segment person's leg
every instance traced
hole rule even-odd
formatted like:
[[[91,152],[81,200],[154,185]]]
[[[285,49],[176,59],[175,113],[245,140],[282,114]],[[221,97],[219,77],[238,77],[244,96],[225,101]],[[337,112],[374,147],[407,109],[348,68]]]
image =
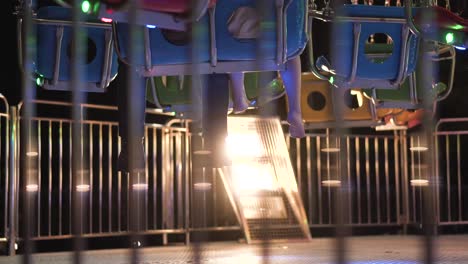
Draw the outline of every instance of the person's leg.
[[[242,72],[234,72],[229,74],[230,80],[231,86],[230,84],[233,104],[233,112],[236,113],[241,113],[245,111],[248,107],[249,105],[245,90],[244,83],[244,73]]]
[[[129,172],[130,164],[135,169],[139,171],[144,170],[146,160],[143,143],[145,119],[146,99],[146,78],[140,77],[136,77],[134,87],[129,87],[128,77],[128,68],[123,66],[123,70],[118,73],[123,75],[121,80],[118,84],[118,97],[117,101],[118,105],[119,129],[118,129],[121,142],[121,148],[118,159],[118,170],[122,172]],[[129,153],[133,154],[130,161]]]
[[[286,63],[286,70],[281,72],[281,76],[286,90],[288,102],[288,115],[287,120],[290,126],[289,130],[291,137],[300,138],[305,137],[305,131],[302,117],[301,106],[301,64],[299,56],[294,59],[290,60]]]

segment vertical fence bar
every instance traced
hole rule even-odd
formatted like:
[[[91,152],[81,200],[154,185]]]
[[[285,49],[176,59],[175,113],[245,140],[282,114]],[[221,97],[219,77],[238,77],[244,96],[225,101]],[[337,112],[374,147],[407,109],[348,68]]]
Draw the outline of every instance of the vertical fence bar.
[[[144,182],[147,184],[148,188],[145,195],[144,200],[144,210],[147,212],[143,215],[146,215],[147,217],[144,218],[144,228],[143,228],[145,231],[148,230],[148,216],[149,216],[148,211],[148,206],[149,186],[149,169],[148,162],[145,162],[145,178]],[[145,126],[144,131],[144,139],[145,137],[144,147],[145,153],[149,153],[148,127]],[[146,156],[145,159],[147,159]]]
[[[312,222],[313,211],[313,201],[312,192],[313,194],[312,182],[311,153],[311,137],[307,135],[306,140],[306,168],[307,186],[308,208],[308,212],[309,224],[313,223]]]
[[[190,186],[192,185],[191,181],[192,169],[192,162],[190,153],[192,151],[190,142],[189,125],[187,121],[183,123],[186,130],[184,140],[185,138],[185,174],[184,203],[184,207],[185,209],[184,216],[185,242],[187,246],[190,242],[190,219],[191,215],[190,206]]]
[[[395,188],[397,203],[396,210],[397,220],[400,225],[403,221],[403,233],[406,234],[407,232],[408,214],[408,189],[406,184],[406,180],[404,180],[408,178],[408,171],[405,165],[407,160],[406,153],[406,131],[395,132],[394,135],[396,139],[393,141],[393,145],[395,160]],[[401,215],[400,196],[400,179],[401,181],[401,188],[403,188],[403,216]],[[401,164],[402,167],[400,167],[400,162]]]
[[[13,256],[16,252],[15,247],[17,236],[17,228],[16,221],[18,217],[18,207],[17,209],[18,201],[16,195],[18,190],[17,189],[17,177],[18,167],[16,162],[18,153],[17,150],[18,135],[17,133],[18,115],[16,107],[11,107],[10,110],[11,115],[10,124],[9,131],[10,129],[9,147],[11,152],[11,156],[9,160],[9,169],[10,167],[8,178],[9,176],[9,210],[8,208],[9,216],[8,243],[8,255]]]
[[[52,234],[52,182],[52,123],[50,120],[48,123],[48,176],[48,230],[47,232],[50,237]]]
[[[359,137],[355,137],[355,144],[356,164],[356,173],[357,177],[356,181],[357,187],[357,197],[358,217],[358,224],[362,224],[362,218],[361,199],[361,179],[360,174],[361,176],[360,167],[360,142]]]
[[[42,173],[42,149],[42,142],[43,141],[39,140],[37,141],[38,149],[38,178],[37,183],[38,181],[37,202],[38,213],[37,216],[37,234],[39,238],[42,234],[42,227],[41,223],[42,223],[41,211],[42,191]],[[40,120],[38,121],[37,122],[37,132],[38,140],[42,138],[42,121]]]
[[[4,103],[5,113],[0,113],[0,152],[3,144],[5,151],[4,160],[0,160],[1,163],[4,164],[5,180],[4,206],[3,210],[4,218],[4,222],[3,235],[8,241],[9,237],[9,229],[8,231],[9,223],[9,217],[13,214],[9,209],[9,205],[10,193],[12,193],[12,189],[10,187],[11,178],[10,177],[10,171],[15,167],[11,167],[10,160],[10,148],[11,150],[10,141],[10,135],[12,123],[11,121],[10,108],[8,102],[4,96],[0,94],[0,98]],[[5,121],[5,126],[2,127],[1,122],[2,116]],[[2,130],[4,137],[1,137]],[[3,138],[6,141],[2,141]]]
[[[113,207],[112,198],[112,186],[113,186],[112,182],[114,173],[116,173],[117,174],[118,182],[120,178],[120,172],[114,172],[112,169],[112,160],[113,146],[112,141],[113,143],[112,136],[112,126],[108,126],[108,143],[109,147],[108,158],[109,161],[108,166],[108,173],[107,177],[108,181],[108,195],[107,199],[108,211],[108,228],[109,232],[112,232],[113,228],[112,223],[113,225],[112,219],[113,217],[112,212],[113,214],[112,205]],[[120,216],[118,213],[117,217],[118,219],[117,221],[118,225],[117,230],[120,231]],[[117,138],[117,151],[121,152],[120,151],[120,141],[118,137]],[[117,205],[119,209],[120,207],[120,199],[118,199]],[[120,197],[120,189],[118,189],[117,197]]]
[[[447,196],[446,194],[447,202],[447,221],[451,222],[451,182],[450,163],[450,140],[449,135],[446,135],[445,138],[446,166],[446,180]]]
[[[74,251],[73,258],[73,262],[77,264],[82,262],[82,251],[85,247],[84,241],[82,237],[83,233],[83,200],[86,192],[86,188],[82,190],[77,188],[79,185],[84,186],[91,184],[84,179],[83,160],[83,139],[82,108],[81,106],[84,100],[84,95],[81,88],[83,77],[83,73],[81,67],[84,62],[84,57],[85,53],[83,29],[80,23],[82,18],[80,1],[74,1],[72,11],[72,40],[75,45],[72,45],[71,56],[71,76],[72,106],[72,136],[71,140],[72,158],[71,166],[72,170],[71,178],[72,185],[70,190],[73,200],[71,209],[73,222],[72,220],[73,247]]]
[[[118,228],[117,229],[119,232],[122,231],[122,195],[123,197],[122,190],[122,180],[123,176],[121,175],[123,174],[122,172],[118,172],[117,189],[117,224]]]
[[[440,167],[440,157],[439,159],[440,151],[440,146],[439,137],[441,137],[437,134],[435,134],[435,149],[434,153],[435,157],[435,172],[437,180],[435,183],[436,193],[435,192],[436,200],[435,206],[436,208],[436,216],[438,220],[439,222],[441,218],[440,202],[441,190],[440,182],[441,180],[440,172],[441,174]],[[435,131],[438,132],[438,126]]]
[[[59,167],[58,165],[59,173],[59,188],[58,186],[59,191],[58,196],[59,194],[59,200],[58,205],[59,203],[58,212],[59,223],[58,230],[58,235],[63,235],[63,216],[62,218],[63,212],[63,121],[59,121]]]
[[[31,255],[34,251],[32,242],[30,238],[33,224],[31,220],[33,216],[31,208],[33,200],[31,198],[38,195],[34,189],[30,192],[26,190],[27,186],[34,184],[41,185],[40,181],[34,179],[35,175],[28,174],[35,168],[32,167],[33,161],[36,157],[26,157],[22,165],[20,161],[26,153],[23,151],[35,151],[30,148],[34,146],[34,131],[31,126],[31,120],[36,111],[35,106],[31,103],[35,97],[35,88],[30,78],[33,76],[33,66],[36,55],[36,42],[35,27],[33,26],[32,15],[36,6],[36,2],[22,2],[20,7],[24,13],[21,18],[22,30],[22,37],[26,38],[25,43],[25,47],[20,47],[20,63],[23,67],[22,76],[22,87],[21,87],[23,103],[18,108],[18,112],[15,113],[17,118],[18,126],[14,139],[24,142],[17,145],[16,155],[14,155],[15,165],[19,174],[15,182],[16,188],[11,190],[19,193],[14,195],[21,198],[16,201],[24,201],[22,208],[22,215],[21,219],[23,232],[23,245],[24,249],[23,258],[23,263],[27,264],[32,262]],[[14,231],[19,233],[19,229]],[[24,126],[20,125],[22,121]],[[15,222],[19,221],[19,217]],[[39,206],[38,211],[41,211]]]
[[[157,210],[157,206],[158,202],[157,197],[158,175],[158,171],[156,166],[157,154],[157,140],[156,138],[157,132],[155,128],[152,129],[153,132],[153,136],[152,137],[153,141],[152,145],[153,145],[152,161],[153,167],[153,214],[153,229],[157,229],[157,221],[158,217]]]
[[[384,137],[384,156],[385,161],[384,165],[385,181],[385,187],[386,203],[386,207],[387,223],[390,223],[391,219],[390,210],[390,195],[389,168],[389,163],[388,150],[389,152],[388,145],[388,137]],[[398,220],[399,216],[397,213],[397,218],[396,223],[400,222]],[[398,177],[395,171],[395,178],[397,178]]]
[[[101,233],[103,232],[102,223],[103,225],[103,215],[102,217],[103,211],[103,165],[99,162],[98,163],[99,168],[98,175],[99,179],[98,186],[99,193],[98,194],[98,202],[99,206],[98,215],[98,232]],[[98,128],[99,130],[98,134],[99,138],[98,147],[98,151],[99,161],[103,161],[104,156],[103,158],[103,125],[99,124]],[[108,158],[108,164],[112,164],[112,160]],[[111,207],[110,203],[108,206]],[[110,149],[110,144],[109,147]]]
[[[217,212],[218,206],[217,198],[218,200],[217,191],[217,173],[218,173],[216,168],[213,168],[211,173],[212,175],[212,187],[213,193],[211,198],[213,202],[212,207],[213,212]],[[214,226],[218,226],[218,218],[215,214],[214,216],[213,223]]]
[[[297,169],[296,171],[297,175],[296,176],[297,178],[298,188],[300,191],[301,197],[304,193],[304,191],[302,187],[302,181],[301,162],[301,140],[300,138],[296,138],[296,165]]]
[[[68,173],[69,177],[68,196],[68,214],[69,234],[73,234],[72,217],[73,205],[72,207],[73,201],[73,192],[74,194],[73,187],[73,169],[71,164],[73,159],[72,152],[73,152],[72,147],[72,142],[73,134],[72,136],[73,130],[73,124],[71,121],[68,135],[69,149],[68,158],[69,166]]]
[[[416,190],[414,186],[411,186],[412,198],[413,220],[416,224],[417,220],[417,215],[416,194]],[[413,166],[411,166],[411,177],[412,179],[415,175],[415,167]],[[413,164],[415,159],[414,154],[415,156],[414,152],[411,152],[411,161]],[[414,137],[411,136],[410,139],[410,145],[413,145],[414,143]],[[409,146],[405,145],[405,149]]]
[[[370,210],[371,204],[371,191],[370,172],[370,167],[369,154],[370,156],[369,149],[369,139],[366,135],[365,140],[365,158],[366,182],[366,191],[367,209],[366,207],[367,215],[367,222],[371,224],[371,208]]]
[[[461,184],[462,186],[461,179],[461,160],[460,147],[461,149],[460,142],[460,135],[457,135],[457,175],[458,203],[458,221],[462,222],[462,195]]]
[[[8,221],[9,213],[8,208],[9,186],[9,147],[8,149],[9,143],[9,128],[10,130],[9,121],[9,106],[7,100],[0,93],[0,98],[4,103],[5,113],[0,113],[0,151],[5,147],[5,154],[4,156],[0,154],[0,164],[4,165],[5,177],[5,184],[4,201],[2,213],[3,213],[3,219],[4,223],[3,230],[0,231],[0,238],[3,234],[3,238],[8,238],[7,229],[8,231]],[[2,122],[3,118],[5,121],[5,126],[2,126]]]
[[[332,208],[333,208],[332,198],[331,189],[330,185],[327,186],[328,206],[328,222],[330,225],[333,224],[332,217],[333,212]],[[330,153],[328,150],[326,153],[327,158],[326,159],[326,179],[329,180],[330,178]],[[327,131],[326,143],[325,143],[327,148],[330,147],[329,137]]]
[[[126,208],[125,212],[126,224],[126,231],[132,233],[132,227],[131,217],[130,217],[132,212],[131,212],[133,204],[131,204],[132,194],[130,191],[131,185],[131,175],[130,175],[127,173],[122,173],[121,175],[126,178],[126,187],[125,185],[126,193]]]
[[[90,185],[89,191],[88,212],[89,212],[88,217],[89,225],[88,229],[88,233],[92,234],[93,232],[93,203],[94,181],[94,176],[93,155],[94,142],[93,138],[94,136],[93,129],[93,124],[89,124],[88,132],[89,134],[88,141],[89,139],[88,156],[89,180],[89,187]]]
[[[378,137],[374,138],[374,145],[375,165],[375,176],[376,180],[375,184],[376,188],[376,194],[377,200],[376,198],[377,218],[377,223],[381,224],[381,210],[380,183],[380,167],[379,148],[379,142]]]
[[[347,175],[348,179],[347,184],[351,189],[351,183],[352,185],[351,178],[351,148],[350,146],[351,142],[349,134],[346,138],[347,159]],[[347,199],[348,197],[348,224],[352,224],[353,222],[353,220],[352,215],[353,217],[352,210],[352,193],[350,190],[348,193]]]
[[[8,158],[6,158],[2,155],[3,139],[7,140],[5,146],[8,145],[8,138],[6,134],[2,133],[3,132],[3,128],[2,124],[3,118],[8,118],[8,115],[4,116],[2,112],[0,112],[0,163],[6,172],[5,175],[5,181],[4,202],[3,207],[4,208],[0,209],[0,213],[3,213],[4,219],[3,218],[4,224],[3,229],[0,229],[0,238],[6,238],[7,236],[6,234],[8,226],[8,192],[9,194],[8,183],[9,185],[8,178],[9,177],[8,170],[9,165],[8,162]],[[3,96],[3,95],[0,94],[0,99],[2,99],[6,101]],[[8,124],[5,129],[9,129]],[[7,156],[8,152],[8,151],[4,152]],[[4,106],[8,108],[7,104]],[[4,165],[4,161],[5,159],[5,163]]]
[[[196,0],[190,0],[190,22],[194,25],[191,29],[190,35],[191,39],[190,54],[186,54],[191,58],[190,70],[192,75],[191,83],[192,89],[191,96],[193,117],[195,121],[193,125],[196,133],[201,132],[201,148],[205,149],[203,129],[203,124],[207,122],[204,119],[208,116],[205,112],[207,108],[206,96],[207,87],[201,87],[202,83],[206,85],[203,79],[212,79],[208,77],[200,75],[200,71],[197,64],[200,63],[200,51],[204,44],[202,40],[202,26],[197,20],[195,9],[197,2]],[[193,241],[192,248],[192,260],[194,264],[200,264],[202,256],[202,236],[198,234],[192,236]],[[204,170],[198,162],[193,164],[194,168],[192,177],[192,181],[198,180],[196,179],[200,177],[200,169]],[[195,224],[199,224],[197,214],[205,214],[206,207],[202,207],[196,214],[194,212],[192,220],[193,220]],[[191,206],[192,210],[197,207],[193,206],[201,202],[199,199],[194,199]],[[196,198],[200,196],[193,193],[193,186],[191,184],[192,194],[192,198]],[[166,173],[161,174],[162,180],[165,180]],[[164,147],[168,142],[164,140]],[[165,219],[165,214],[161,217]],[[225,87],[220,87],[218,88],[222,89]],[[212,35],[214,33],[208,32]]]
[[[322,197],[322,185],[321,183],[322,179],[322,175],[321,170],[322,172],[321,165],[321,152],[320,150],[321,146],[320,142],[320,137],[316,135],[316,143],[317,163],[317,176],[318,196],[319,216],[319,224],[323,224],[323,220]]]

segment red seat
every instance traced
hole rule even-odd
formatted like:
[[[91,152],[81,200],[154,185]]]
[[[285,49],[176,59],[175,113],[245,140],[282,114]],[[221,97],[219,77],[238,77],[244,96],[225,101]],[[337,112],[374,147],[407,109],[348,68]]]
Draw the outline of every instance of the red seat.
[[[142,0],[142,8],[147,10],[154,11],[172,13],[180,14],[189,13],[190,11],[191,4],[192,0]],[[215,6],[216,0],[209,0],[209,7]]]
[[[440,29],[444,29],[455,30],[464,32],[468,32],[468,20],[461,17],[445,8],[438,6],[433,6],[432,9],[434,13],[434,17],[436,18],[437,24]],[[421,19],[420,15],[415,16],[416,23],[417,23],[421,21]]]

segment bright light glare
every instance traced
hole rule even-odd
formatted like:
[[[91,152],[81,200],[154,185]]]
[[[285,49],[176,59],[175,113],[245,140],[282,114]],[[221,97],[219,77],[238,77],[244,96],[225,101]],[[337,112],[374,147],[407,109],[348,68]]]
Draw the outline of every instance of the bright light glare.
[[[102,19],[101,17],[101,21],[105,23],[111,23],[112,21],[112,19],[111,18],[107,18],[103,17]]]
[[[321,151],[327,153],[335,153],[340,151],[340,148],[332,147],[324,147],[326,148],[322,148]]]
[[[467,49],[466,47],[460,46],[454,46],[456,49],[461,50],[463,51]]]
[[[36,151],[28,151],[26,154],[27,157],[37,157],[38,156],[38,152]]]
[[[212,184],[208,182],[200,182],[198,183],[194,183],[194,188],[195,190],[204,191],[210,190],[212,188]]]
[[[90,185],[86,184],[81,184],[76,186],[76,191],[79,192],[88,192],[90,189]]]
[[[156,28],[156,26],[154,25],[146,25],[147,28],[152,29]]]
[[[88,13],[90,11],[91,7],[91,5],[89,1],[83,1],[81,6],[83,14],[84,13]]]
[[[134,191],[135,190],[147,190],[148,188],[148,184],[144,183],[136,183],[138,184],[133,184],[132,186]]]
[[[341,181],[339,180],[323,180],[322,183],[323,186],[330,187],[337,187],[341,186]]]
[[[207,155],[211,154],[211,151],[209,150],[195,150],[194,153],[196,155]]]
[[[38,184],[29,184],[27,185],[26,186],[26,191],[29,192],[37,192],[38,190]]]
[[[410,180],[411,186],[427,186],[429,185],[429,181],[424,179],[412,179],[414,180]]]
[[[240,191],[245,191],[249,192],[253,191],[270,190],[277,190],[278,186],[274,172],[271,166],[267,165],[263,165],[257,164],[251,163],[253,164],[239,164],[232,167],[233,178],[234,186],[235,190]]]
[[[446,34],[445,37],[446,43],[451,44],[453,43],[455,38],[453,33],[451,32],[450,32]]]
[[[40,77],[37,77],[36,80],[36,85],[39,86],[43,86],[44,82],[44,79]]]
[[[428,150],[428,148],[424,146],[416,146],[408,148],[411,150],[409,151],[418,152],[424,152]]]
[[[261,144],[259,136],[256,134],[230,134],[226,139],[227,152],[228,156],[232,158],[237,157],[245,157],[250,158],[255,157],[259,157],[263,156],[264,152]]]

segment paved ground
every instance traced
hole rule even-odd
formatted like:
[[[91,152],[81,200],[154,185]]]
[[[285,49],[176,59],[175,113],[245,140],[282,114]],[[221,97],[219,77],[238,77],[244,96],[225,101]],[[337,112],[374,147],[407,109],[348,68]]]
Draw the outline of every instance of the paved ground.
[[[268,264],[311,263],[316,264],[335,263],[334,238],[316,238],[308,243],[299,242],[271,244],[266,252],[260,244],[250,245],[233,242],[217,242],[202,245],[201,262],[194,260],[194,248],[190,246],[174,246],[147,248],[141,249],[138,264],[187,264],[191,263],[216,264]],[[392,236],[376,236],[354,237],[346,239],[347,245],[346,256],[350,264],[390,263],[407,264],[423,263],[422,258],[423,250],[422,237],[416,236]],[[435,252],[438,264],[468,264],[468,235],[454,235],[452,236],[439,236],[435,242]],[[114,250],[98,250],[85,252],[83,256],[83,263],[122,264],[131,263],[129,250],[118,249]],[[33,256],[33,263],[49,263],[53,264],[72,263],[70,251],[62,253],[41,253]],[[13,257],[0,257],[0,264],[7,264],[21,263],[21,256]],[[263,256],[268,252],[268,262]]]

